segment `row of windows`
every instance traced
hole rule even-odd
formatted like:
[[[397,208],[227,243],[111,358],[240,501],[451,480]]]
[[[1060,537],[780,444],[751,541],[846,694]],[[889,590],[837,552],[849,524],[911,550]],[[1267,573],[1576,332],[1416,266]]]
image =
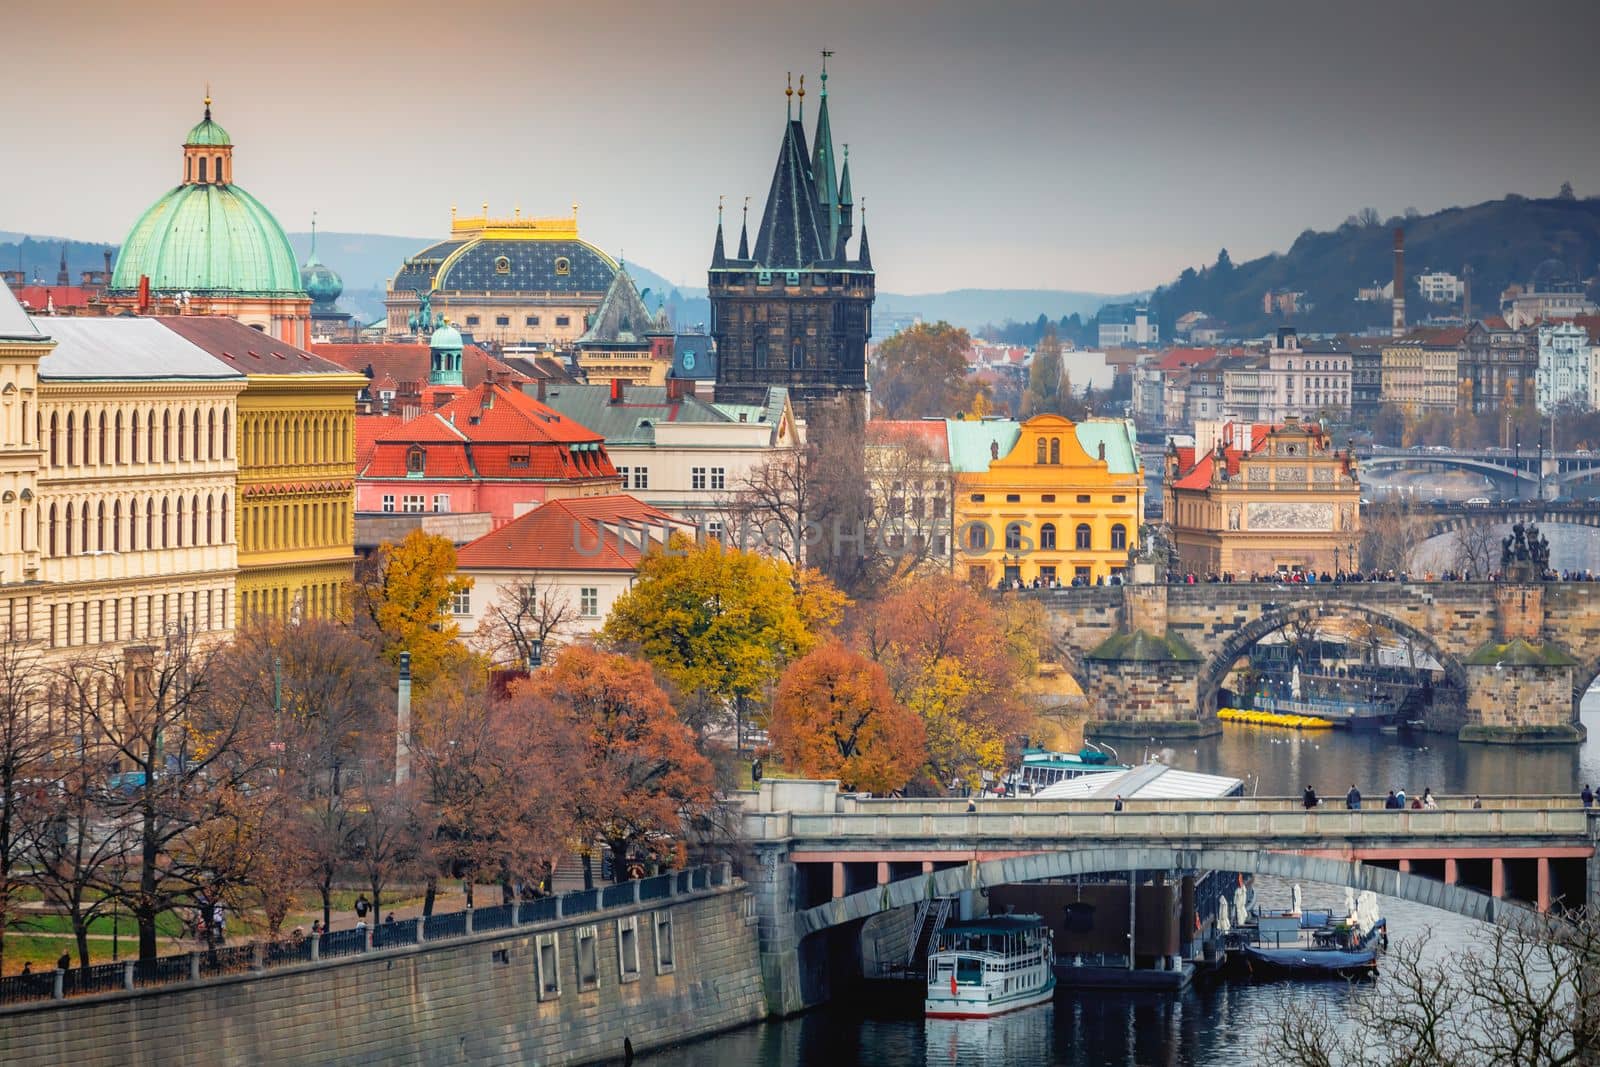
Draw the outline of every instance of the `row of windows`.
[[[426,511],[426,496],[422,494],[406,494],[401,497],[402,511],[406,513],[421,513]],[[451,510],[449,494],[434,494],[432,500],[432,511],[445,514]],[[396,494],[382,494],[382,512],[393,514],[396,510]]]
[[[578,602],[580,617],[590,619],[599,618],[599,587],[580,587],[578,591]],[[459,617],[470,616],[472,612],[471,603],[471,588],[452,593],[450,604],[450,614]],[[719,539],[721,535],[721,524],[714,522],[708,525],[716,528],[710,535]]]
[[[178,408],[175,415],[171,407],[160,410],[132,411],[125,434],[124,412],[119,409],[111,417],[102,409],[96,418],[90,411],[51,412],[47,431],[40,413],[39,433],[44,437],[50,468],[114,464],[226,459],[231,455],[231,411],[227,409]],[[26,406],[22,415],[26,426]]]
[[[1086,504],[1092,502],[1092,494],[1075,494],[1075,503]],[[1047,493],[1040,496],[1040,502],[1045,503],[1057,503],[1057,495],[1053,493]],[[972,493],[969,498],[972,503],[982,503],[986,501],[986,493]],[[1005,495],[1005,502],[1010,503],[1020,503],[1022,499],[1021,494],[1014,493]],[[1113,494],[1110,501],[1115,504],[1127,503],[1127,494]]]
[[[242,462],[248,467],[345,463],[353,461],[353,415],[306,415],[246,413],[243,417]]]
[[[41,547],[49,557],[106,552],[137,551],[147,549],[222,544],[232,542],[229,493],[207,495],[147,497],[142,506],[138,498],[129,499],[125,510],[122,500],[77,503],[52,504],[42,512]]]
[[[991,546],[992,533],[988,526],[980,522],[969,523],[966,532],[968,549],[974,551],[987,551]],[[1004,550],[1019,551],[1036,547],[1025,543],[1024,528],[1032,523],[1013,522],[1006,525],[1004,532]],[[1058,548],[1057,527],[1052,523],[1044,523],[1039,527],[1038,550],[1054,550]],[[1089,550],[1094,549],[1092,529],[1089,523],[1080,523],[1074,529],[1074,549]],[[1111,525],[1109,549],[1121,551],[1127,549],[1127,527],[1122,523]]]
[[[242,546],[244,552],[321,547],[349,544],[351,532],[351,504],[341,501],[321,501],[302,503],[257,503],[246,505],[243,517]]]
[[[525,326],[532,327],[541,325],[541,317],[537,315],[526,315],[525,320]],[[567,327],[572,322],[569,315],[557,315],[554,323],[558,327]],[[510,326],[510,315],[497,315],[495,319],[495,326],[506,327]],[[481,325],[481,317],[477,315],[466,315],[465,324],[470,327]]]
[[[561,997],[562,983],[559,931],[536,935],[534,944],[537,999],[543,1001]],[[598,990],[602,983],[599,950],[599,927],[597,923],[573,930],[574,972],[579,993]],[[641,973],[639,914],[615,919],[617,980],[622,984],[637,981]],[[652,927],[656,974],[671,973],[675,967],[675,944],[671,912],[659,911],[644,917]]]
[[[722,467],[713,467],[709,468],[697,466],[691,468],[691,488],[695,490],[723,490],[726,486],[726,469]]]
[[[46,637],[51,647],[87,646],[164,635],[181,624],[193,633],[228,629],[228,590],[224,588],[110,598],[52,605],[46,608]]]
[[[624,466],[616,468],[620,476],[622,489],[649,489],[649,469],[645,467],[628,467]],[[630,485],[630,475],[632,480]]]

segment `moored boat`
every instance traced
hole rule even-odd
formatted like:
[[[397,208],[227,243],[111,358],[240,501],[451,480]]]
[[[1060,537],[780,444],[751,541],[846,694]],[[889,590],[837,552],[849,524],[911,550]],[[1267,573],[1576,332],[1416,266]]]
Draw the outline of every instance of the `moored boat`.
[[[1007,915],[948,924],[940,930],[928,960],[925,1017],[939,1019],[976,1019],[989,1018],[1050,1001],[1055,989],[1052,934],[1039,915]]]

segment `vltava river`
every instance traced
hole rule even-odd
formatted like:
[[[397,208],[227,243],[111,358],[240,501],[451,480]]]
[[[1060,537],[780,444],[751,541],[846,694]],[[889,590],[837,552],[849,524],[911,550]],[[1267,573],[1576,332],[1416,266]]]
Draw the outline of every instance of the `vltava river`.
[[[1370,987],[1335,981],[1310,983],[1227,982],[1191,989],[1180,996],[1061,990],[1054,1003],[987,1024],[928,1022],[917,1016],[884,1014],[860,1004],[832,1005],[793,1020],[763,1024],[643,1058],[640,1062],[678,1067],[733,1065],[740,1067],[846,1067],[858,1064],[1000,1067],[1138,1065],[1142,1067],[1238,1067],[1262,1063],[1261,1041],[1276,1025],[1286,1001],[1321,1000],[1338,1020],[1352,997],[1371,995]],[[1600,784],[1600,690],[1592,690],[1582,705],[1590,740],[1583,748],[1538,750],[1456,744],[1452,739],[1335,732],[1316,738],[1230,725],[1222,737],[1163,753],[1175,766],[1248,778],[1263,796],[1295,794],[1307,783],[1332,796],[1341,796],[1355,778],[1364,793],[1380,799],[1388,788],[1403,785],[1409,794],[1430,786],[1436,794],[1527,793],[1580,788],[1583,781]],[[1422,939],[1427,957],[1440,959],[1482,931],[1479,923],[1408,902],[1381,900],[1393,939]],[[1305,904],[1342,907],[1342,889],[1306,885]],[[1269,902],[1279,893],[1287,905],[1289,886],[1264,877],[1257,880],[1258,893]],[[1123,760],[1143,758],[1144,751],[1124,746]]]

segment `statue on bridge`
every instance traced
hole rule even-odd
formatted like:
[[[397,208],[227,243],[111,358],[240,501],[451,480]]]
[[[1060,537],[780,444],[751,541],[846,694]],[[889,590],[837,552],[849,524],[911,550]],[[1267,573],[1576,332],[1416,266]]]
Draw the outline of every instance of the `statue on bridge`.
[[[1549,569],[1549,542],[1533,524],[1524,524],[1519,522],[1513,526],[1511,535],[1502,539],[1501,564],[1502,575],[1508,578],[1533,579],[1544,579]]]

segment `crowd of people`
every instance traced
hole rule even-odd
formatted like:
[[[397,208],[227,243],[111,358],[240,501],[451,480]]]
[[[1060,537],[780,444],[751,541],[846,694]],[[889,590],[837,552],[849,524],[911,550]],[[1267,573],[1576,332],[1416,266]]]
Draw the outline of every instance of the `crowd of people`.
[[[1388,790],[1383,805],[1385,810],[1438,810],[1439,804],[1430,787],[1425,787],[1421,794],[1409,797],[1403,787]],[[1345,809],[1350,810],[1362,810],[1363,797],[1358,787],[1353,782],[1345,797]],[[1309,783],[1304,790],[1302,798],[1303,807],[1308,811],[1322,805],[1323,801]],[[1480,795],[1473,795],[1470,808],[1481,809],[1483,805]]]
[[[1439,572],[1427,571],[1419,573],[1404,571],[1372,569],[1367,571],[1353,570],[1325,571],[1297,570],[1237,575],[1232,572],[1197,574],[1193,572],[1168,571],[1167,584],[1227,584],[1232,583],[1305,584],[1394,582],[1447,582],[1500,581],[1504,576],[1496,570],[1481,576],[1470,570],[1445,569]],[[1547,581],[1591,582],[1596,580],[1593,570],[1575,570],[1547,571],[1542,578]]]

